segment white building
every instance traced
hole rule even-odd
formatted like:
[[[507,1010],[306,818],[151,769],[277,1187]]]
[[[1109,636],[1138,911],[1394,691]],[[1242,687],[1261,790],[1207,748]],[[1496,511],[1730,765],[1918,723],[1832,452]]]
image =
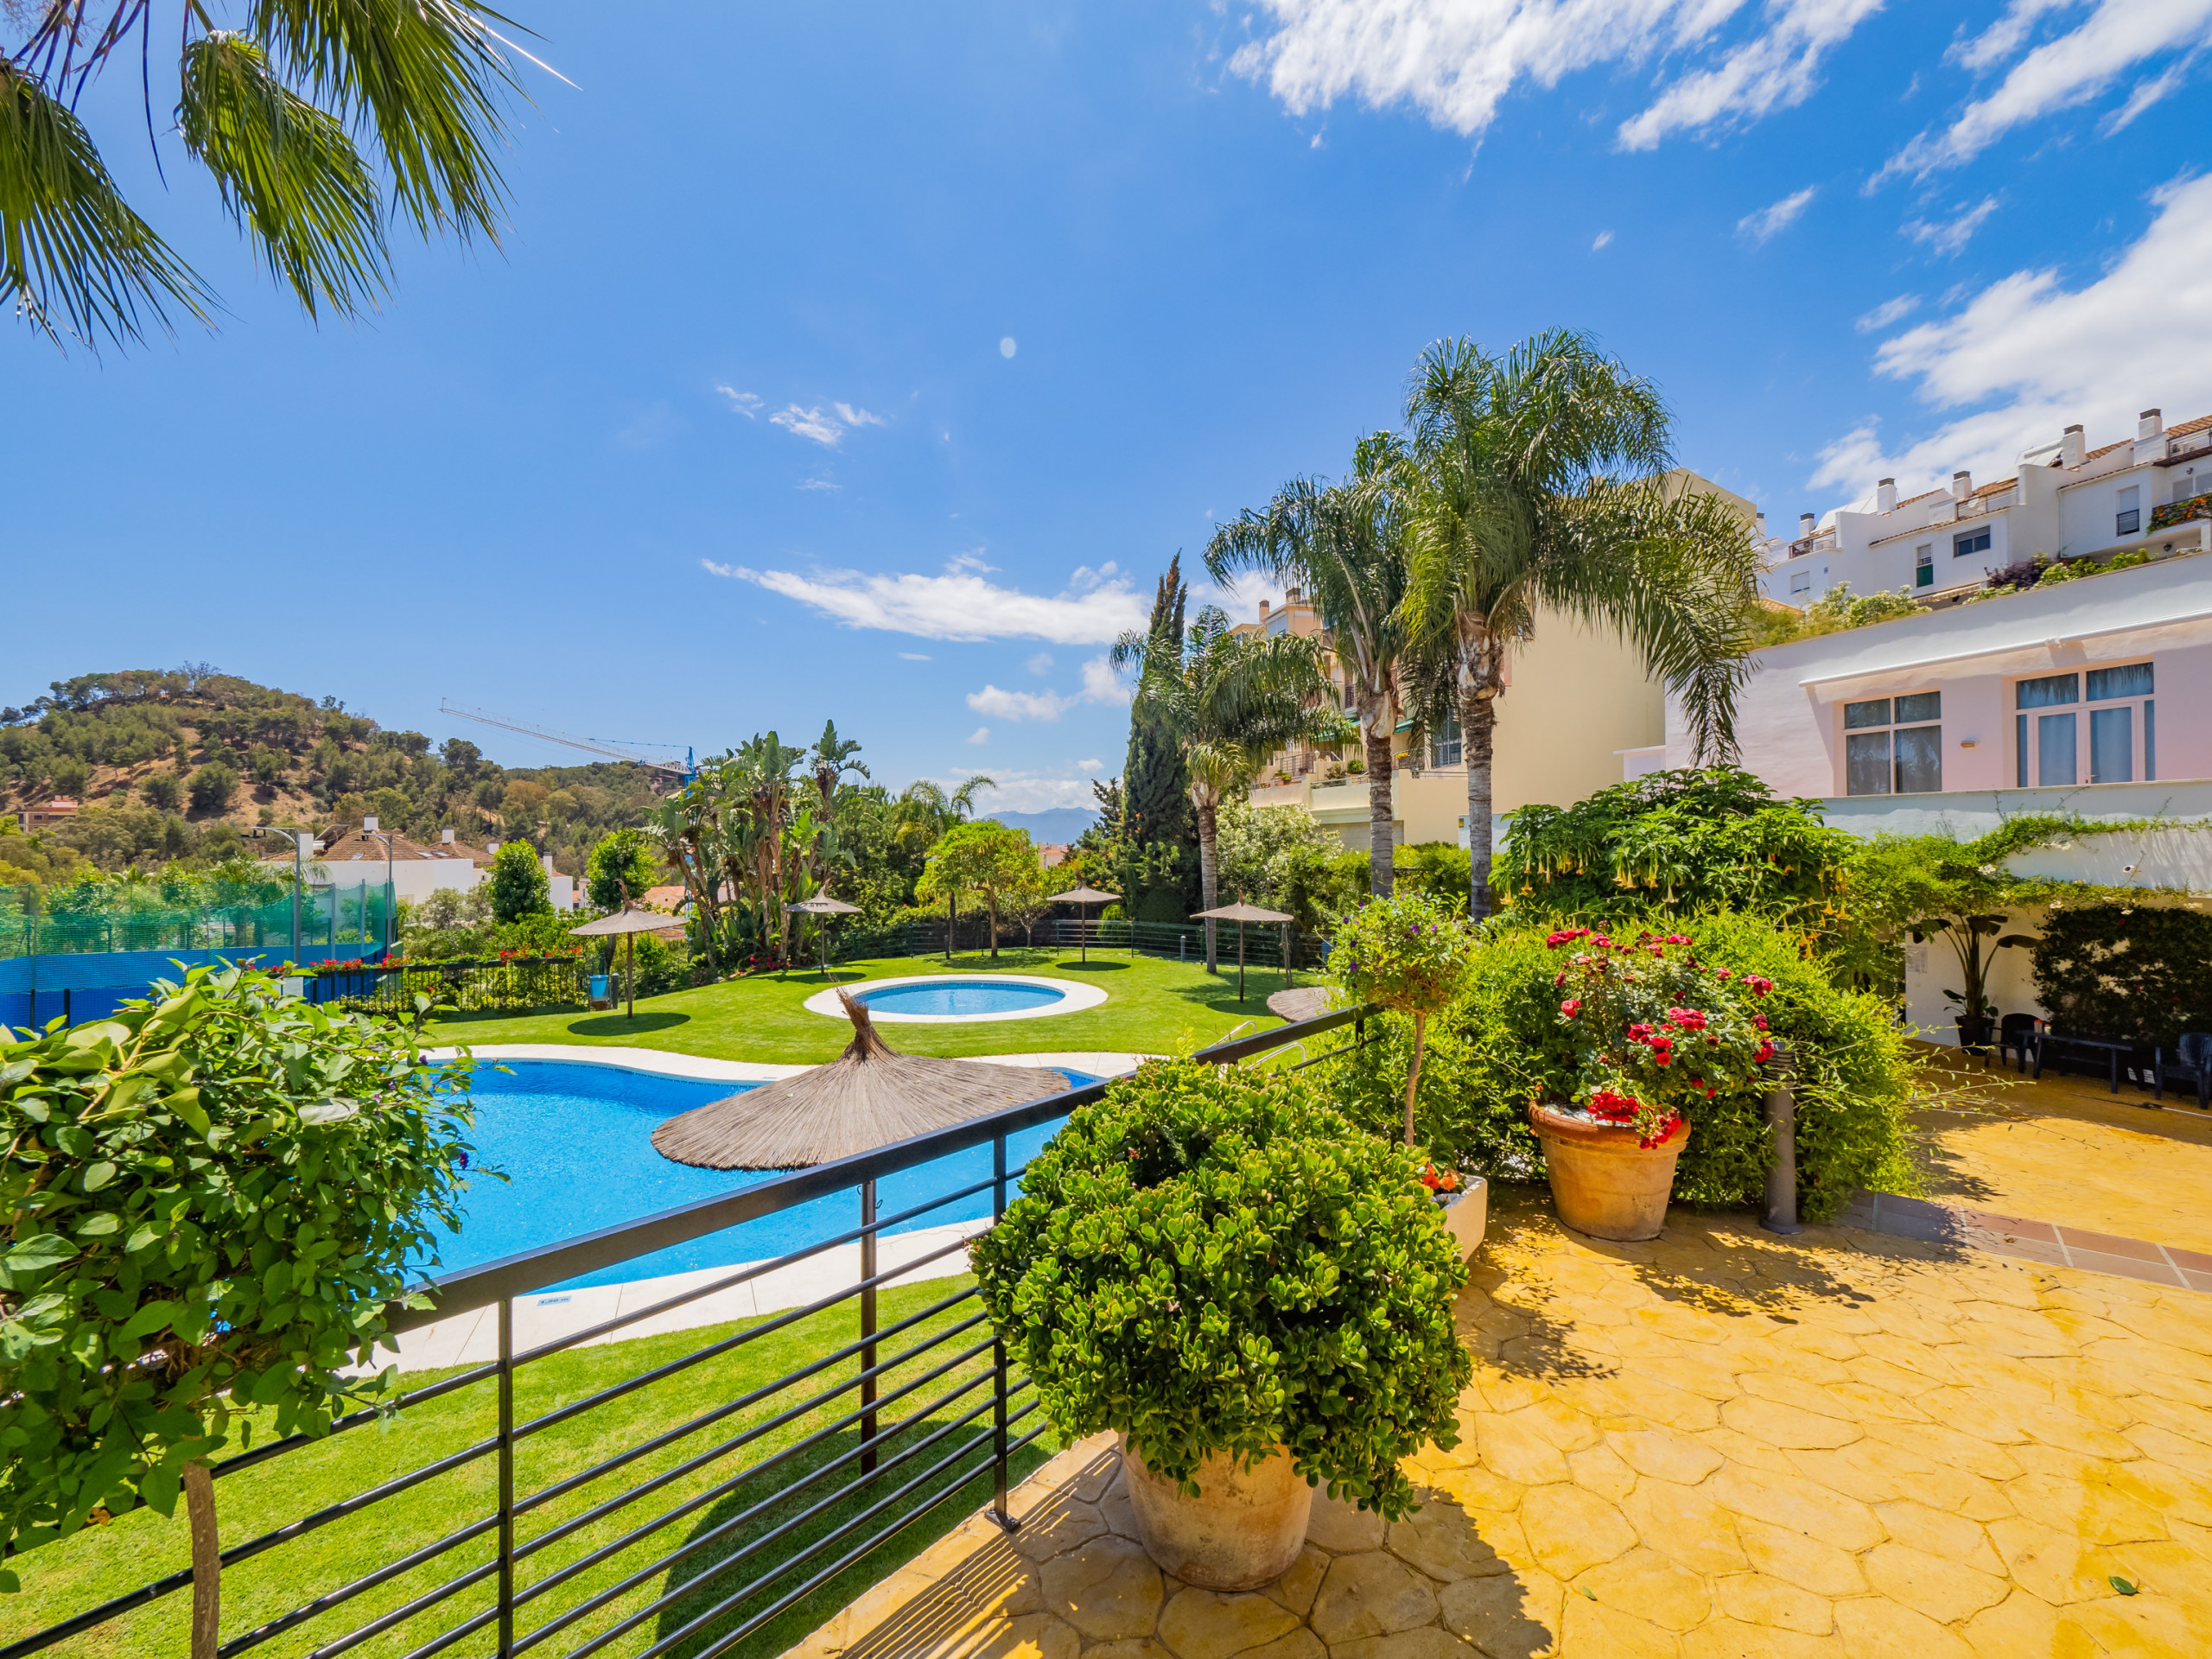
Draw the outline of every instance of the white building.
[[[500,844],[495,841],[480,849],[458,842],[452,829],[444,830],[437,843],[418,843],[393,833],[389,850],[373,817],[367,818],[362,829],[340,828],[309,856],[311,882],[347,889],[365,883],[381,887],[389,877],[397,898],[416,903],[439,889],[471,890],[489,878],[492,860]],[[575,879],[555,872],[550,855],[541,856],[556,910],[575,908]],[[264,861],[289,869],[294,861],[289,853]]]
[[[2024,559],[2102,557],[2141,548],[2155,556],[2212,550],[2212,416],[2166,429],[2156,409],[2143,411],[2136,436],[2088,451],[2081,426],[2069,426],[2056,442],[2023,452],[2016,476],[1977,486],[1968,472],[1955,473],[1949,486],[1898,500],[1894,479],[1880,479],[1866,499],[1816,524],[1811,513],[1801,515],[1796,539],[1770,541],[1767,596],[1801,607],[1840,583],[1857,594],[1903,588],[1923,601],[1952,601],[1980,587],[1987,572]]]

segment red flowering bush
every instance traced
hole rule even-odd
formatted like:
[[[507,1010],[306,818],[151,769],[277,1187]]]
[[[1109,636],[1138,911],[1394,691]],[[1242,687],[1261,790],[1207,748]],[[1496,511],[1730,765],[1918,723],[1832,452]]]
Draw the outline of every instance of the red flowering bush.
[[[1551,933],[1546,943],[1552,950],[1574,950],[1553,982],[1569,993],[1559,1006],[1559,1020],[1571,1035],[1579,1066],[1575,1103],[1592,1120],[1634,1128],[1646,1148],[1663,1144],[1697,1108],[1726,1093],[1758,1088],[1758,1069],[1774,1052],[1766,1018],[1755,1006],[1773,990],[1771,980],[1709,968],[1697,960],[1685,935],[1642,933],[1628,943],[1581,927]]]

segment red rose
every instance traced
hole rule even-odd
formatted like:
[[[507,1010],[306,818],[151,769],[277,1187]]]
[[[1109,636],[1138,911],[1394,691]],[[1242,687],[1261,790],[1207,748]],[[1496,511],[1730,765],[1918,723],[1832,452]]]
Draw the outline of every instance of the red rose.
[[[1569,1019],[1574,1018],[1579,1013],[1581,1004],[1580,1000],[1570,998],[1560,1004],[1560,1012],[1563,1016]]]

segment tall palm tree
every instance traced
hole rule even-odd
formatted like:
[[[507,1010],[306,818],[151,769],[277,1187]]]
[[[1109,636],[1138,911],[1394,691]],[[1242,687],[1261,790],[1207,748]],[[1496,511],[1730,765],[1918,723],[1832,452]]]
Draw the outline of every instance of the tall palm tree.
[[[1746,526],[1714,497],[1669,489],[1664,477],[1670,462],[1669,416],[1656,391],[1577,332],[1556,331],[1528,339],[1498,359],[1466,340],[1440,340],[1421,356],[1407,397],[1410,459],[1419,480],[1410,505],[1414,573],[1405,604],[1422,710],[1433,721],[1457,711],[1466,762],[1472,916],[1489,914],[1494,722],[1508,648],[1533,636],[1540,611],[1552,610],[1619,633],[1641,651],[1649,671],[1681,700],[1700,761],[1732,755],[1733,699],[1747,672],[1748,619],[1761,565]]]
[[[982,790],[996,787],[995,780],[987,775],[973,775],[949,793],[939,784],[929,779],[916,779],[893,801],[893,837],[909,848],[932,848],[950,827],[974,817],[977,795]]]
[[[1319,639],[1292,635],[1238,635],[1218,607],[1204,609],[1172,655],[1154,636],[1133,630],[1124,633],[1111,650],[1112,664],[1137,674],[1136,712],[1156,721],[1178,745],[1186,763],[1199,840],[1203,908],[1211,911],[1218,903],[1217,836],[1218,807],[1242,791],[1270,752],[1313,728],[1314,717],[1309,704],[1328,690]],[[1216,972],[1216,926],[1205,924],[1206,970]]]
[[[516,27],[474,0],[367,6],[351,0],[268,0],[243,9],[245,30],[220,29],[200,3],[182,9],[174,128],[186,151],[212,175],[222,207],[269,270],[313,316],[372,309],[390,281],[386,224],[404,219],[418,232],[498,240],[505,195],[495,159],[510,140],[505,103],[516,88],[506,54],[521,50],[499,31]],[[172,308],[212,327],[219,304],[203,282],[126,201],[77,112],[88,84],[112,62],[150,64],[164,12],[138,0],[37,0],[0,7],[0,302],[53,340],[133,341],[166,327]],[[150,92],[144,101],[149,128],[156,124]]]
[[[1332,487],[1310,479],[1293,480],[1264,510],[1249,510],[1217,531],[1205,551],[1208,570],[1218,582],[1240,570],[1260,569],[1308,594],[1328,633],[1328,645],[1344,677],[1344,701],[1357,718],[1364,751],[1370,817],[1370,874],[1372,895],[1388,898],[1393,890],[1393,738],[1401,712],[1401,671],[1408,643],[1408,620],[1403,606],[1409,577],[1409,545],[1399,486],[1406,477],[1404,450],[1393,435],[1377,433],[1357,446],[1352,478]]]

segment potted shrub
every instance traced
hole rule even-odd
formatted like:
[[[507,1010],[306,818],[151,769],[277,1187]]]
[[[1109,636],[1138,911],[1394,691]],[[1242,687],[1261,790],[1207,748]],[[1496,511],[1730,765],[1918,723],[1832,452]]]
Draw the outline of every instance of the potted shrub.
[[[1758,1070],[1774,1052],[1765,1016],[1752,1006],[1772,989],[1770,980],[1704,966],[1690,953],[1686,936],[1643,934],[1625,944],[1582,927],[1554,931],[1547,941],[1552,950],[1577,947],[1553,982],[1565,993],[1557,1016],[1570,1035],[1578,1064],[1578,1086],[1570,1102],[1530,1101],[1530,1120],[1543,1148],[1557,1211],[1566,1226],[1595,1236],[1626,1242],[1656,1237],[1662,1229],[1678,1158],[1690,1135],[1692,1116],[1700,1104],[1758,1084]]]
[[[1003,1339],[1035,1380],[1047,1414],[1074,1437],[1113,1429],[1122,1437],[1127,1483],[1147,1551],[1173,1576],[1212,1589],[1249,1589],[1281,1575],[1303,1547],[1314,1484],[1393,1519],[1412,1510],[1413,1490],[1398,1461],[1426,1443],[1456,1444],[1455,1403],[1472,1370],[1455,1331],[1452,1306],[1465,1271],[1408,1153],[1355,1128],[1301,1077],[1179,1061],[1152,1061],[1076,1112],[1024,1173],[1024,1194],[970,1252],[984,1298]]]

